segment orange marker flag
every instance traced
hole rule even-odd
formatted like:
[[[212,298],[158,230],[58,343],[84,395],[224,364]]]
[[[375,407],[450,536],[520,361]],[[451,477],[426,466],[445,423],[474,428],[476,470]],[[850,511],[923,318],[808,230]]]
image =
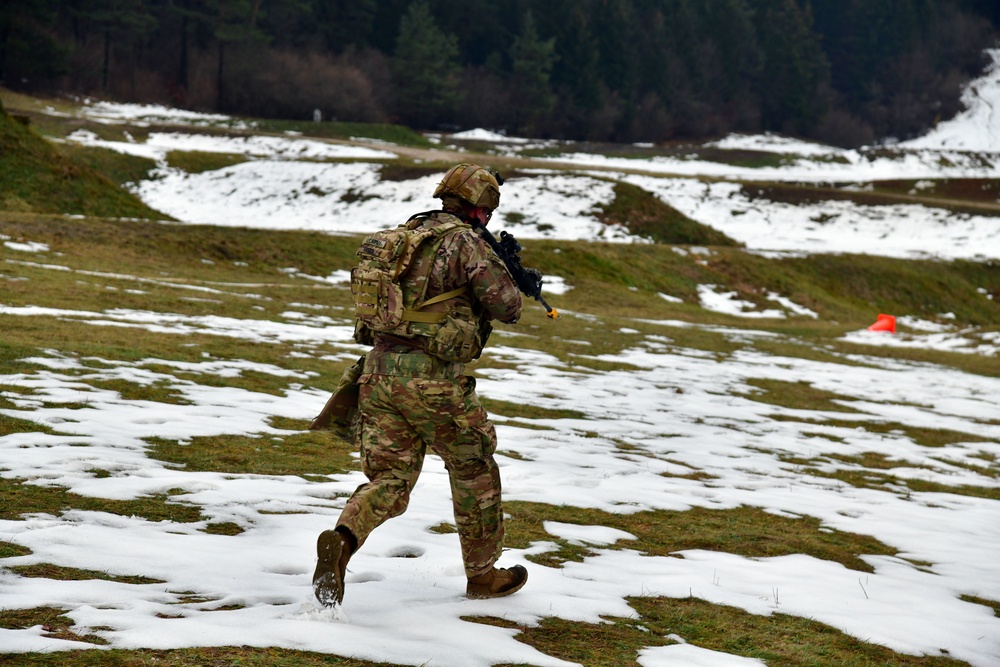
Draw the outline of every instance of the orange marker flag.
[[[896,333],[896,319],[894,316],[885,314],[879,314],[876,322],[867,328],[870,331],[886,331],[892,333]]]

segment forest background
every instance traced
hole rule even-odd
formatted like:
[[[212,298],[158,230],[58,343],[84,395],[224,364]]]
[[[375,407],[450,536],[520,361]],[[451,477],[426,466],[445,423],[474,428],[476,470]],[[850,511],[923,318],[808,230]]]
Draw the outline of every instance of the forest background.
[[[984,50],[1000,40],[1000,3],[993,0],[499,0],[491,3],[462,0],[6,0],[0,7],[0,85],[16,90],[92,95],[119,101],[150,103],[268,118],[314,118],[317,109],[323,120],[401,123],[420,130],[454,130],[479,127],[532,137],[627,143],[698,140],[734,132],[775,132],[850,147],[915,136],[960,111],[960,88],[986,65]]]

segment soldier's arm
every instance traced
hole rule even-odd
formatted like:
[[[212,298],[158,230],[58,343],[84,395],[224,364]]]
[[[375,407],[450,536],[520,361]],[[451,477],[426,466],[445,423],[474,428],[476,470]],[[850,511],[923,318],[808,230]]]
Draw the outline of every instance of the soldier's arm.
[[[503,262],[478,234],[472,232],[467,237],[467,243],[463,243],[463,251],[468,282],[475,297],[481,303],[492,318],[510,324],[514,323],[519,319],[522,308],[522,299],[520,291]]]

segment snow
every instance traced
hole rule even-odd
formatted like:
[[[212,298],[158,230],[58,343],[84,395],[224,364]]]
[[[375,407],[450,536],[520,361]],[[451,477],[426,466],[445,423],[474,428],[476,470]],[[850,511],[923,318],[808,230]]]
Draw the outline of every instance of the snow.
[[[495,142],[528,143],[530,140],[526,138],[512,137],[508,137],[507,135],[480,128],[455,133],[450,135],[452,139],[467,140],[473,140]]]
[[[328,398],[303,371],[261,363],[205,358],[198,363],[150,358],[127,362],[40,349],[29,371],[0,371],[0,415],[36,422],[46,430],[0,436],[0,476],[87,496],[124,500],[157,494],[199,508],[206,519],[184,524],[80,510],[0,521],[0,540],[31,549],[31,554],[3,559],[4,567],[44,563],[157,580],[153,583],[27,578],[0,568],[0,600],[4,609],[65,608],[78,634],[97,634],[116,648],[275,646],[402,664],[474,667],[496,664],[567,665],[516,640],[517,631],[462,620],[487,614],[521,625],[554,618],[597,623],[612,617],[636,618],[628,596],[694,597],[761,615],[780,613],[805,617],[902,653],[949,657],[982,667],[1000,663],[1000,617],[970,597],[1000,600],[1000,501],[967,495],[855,486],[802,472],[801,458],[823,471],[852,470],[850,458],[871,452],[893,462],[892,476],[954,487],[1000,488],[1000,480],[981,471],[1000,454],[1000,379],[936,365],[824,350],[812,360],[741,349],[724,356],[676,345],[670,336],[697,327],[737,341],[778,336],[770,332],[663,320],[620,329],[629,347],[616,355],[589,355],[585,345],[569,361],[512,343],[531,332],[499,330],[486,354],[494,363],[477,371],[479,393],[490,399],[578,413],[582,417],[515,419],[495,414],[505,499],[628,513],[659,509],[758,507],[781,516],[818,518],[824,528],[872,536],[899,552],[897,556],[862,555],[872,574],[802,554],[761,559],[701,550],[647,557],[629,533],[608,527],[546,521],[549,539],[506,551],[500,565],[525,564],[531,579],[519,594],[499,600],[466,600],[457,536],[430,530],[452,516],[447,475],[439,459],[429,456],[407,512],[376,531],[350,564],[344,606],[334,611],[315,608],[310,586],[315,537],[334,523],[361,472],[317,478],[189,471],[149,457],[147,438],[181,440],[226,434],[259,435],[278,448],[290,432],[272,426],[272,417],[310,418]],[[794,206],[749,199],[730,178],[866,182],[876,178],[1000,177],[992,163],[952,150],[1000,152],[978,99],[1000,99],[996,67],[969,88],[967,112],[890,157],[835,150],[773,136],[722,138],[716,147],[774,151],[789,158],[784,167],[740,168],[694,159],[622,160],[568,153],[557,160],[579,163],[576,173],[537,168],[507,182],[493,226],[521,237],[643,242],[599,222],[594,211],[612,198],[615,179],[644,187],[672,206],[765,254],[859,252],[897,257],[1000,258],[1000,218],[952,214],[918,205],[870,206],[840,201]],[[107,142],[80,132],[70,138],[159,160],[156,178],[133,185],[146,203],[187,223],[362,233],[397,223],[415,212],[432,208],[436,175],[405,181],[381,181],[380,162],[391,159],[393,147],[354,148],[295,137],[229,139],[181,131],[151,134],[147,142]],[[4,305],[0,295],[0,318],[58,317],[84,327],[130,327],[183,337],[196,333],[294,345],[295,354],[346,360],[358,356],[349,318],[293,303],[277,321],[113,309],[99,311]],[[898,313],[899,333],[850,331],[844,341],[997,355],[1000,333],[956,326],[949,312],[933,322]],[[644,667],[751,667],[764,662],[704,649],[672,634],[673,645],[641,649],[636,661]],[[816,318],[817,314],[777,294],[762,292],[763,310],[713,285],[699,286],[701,307],[751,318]],[[805,382],[853,411],[791,409],[754,400],[758,381]],[[85,113],[104,122],[231,123],[232,119],[125,105],[89,104]],[[3,262],[11,273],[22,267],[133,281],[139,289],[155,279],[76,269],[53,260],[45,244],[2,237],[4,248],[33,255]],[[248,161],[208,173],[187,174],[162,162],[169,150],[210,150],[247,155]],[[48,638],[42,627],[0,630],[0,653],[51,652],[95,645]],[[966,433],[969,439],[930,450],[899,429],[886,433],[860,427],[886,423]],[[558,569],[534,565],[526,557],[552,550],[557,539],[588,546],[593,555]],[[161,386],[179,398],[171,404],[125,398],[104,383],[118,380]],[[288,382],[280,395],[222,386],[213,379],[261,373]],[[323,277],[288,269],[295,278],[343,285],[349,266]],[[205,526],[230,521],[245,530],[237,536],[208,534]],[[559,276],[546,278],[546,293],[560,294],[574,286]],[[590,372],[588,361],[623,370]],[[696,256],[712,252],[703,248],[676,249]],[[171,286],[211,293],[211,286]]]
[[[32,253],[43,252],[47,252],[49,249],[48,245],[44,243],[34,242],[20,243],[12,241],[4,241],[3,245],[10,249],[19,251]]]
[[[511,639],[511,633],[464,623],[459,617],[491,613],[521,624],[552,616],[597,623],[602,616],[635,616],[623,600],[632,595],[694,596],[765,615],[775,611],[811,617],[843,631],[905,652],[936,654],[942,649],[975,665],[989,665],[1000,652],[1000,623],[989,609],[958,599],[962,594],[998,599],[995,556],[1000,534],[996,501],[937,493],[899,493],[862,489],[800,475],[782,457],[881,452],[903,463],[893,473],[953,485],[1000,486],[965,468],[984,453],[1000,454],[1000,411],[990,397],[1000,392],[1000,381],[934,366],[864,358],[846,374],[842,364],[738,352],[726,362],[640,337],[626,353],[598,360],[627,364],[632,370],[585,374],[544,353],[497,345],[489,353],[506,367],[480,371],[480,392],[493,399],[518,402],[529,391],[541,408],[583,411],[587,419],[529,420],[556,431],[531,429],[497,418],[500,441],[518,457],[500,456],[507,499],[596,508],[610,512],[750,505],[785,514],[819,517],[826,527],[876,536],[902,553],[900,558],[865,556],[876,572],[868,575],[807,556],[750,559],[724,553],[689,551],[674,559],[601,548],[631,537],[614,529],[549,522],[544,527],[555,537],[591,545],[596,555],[554,571],[524,561],[527,554],[548,549],[544,542],[524,551],[507,550],[504,564],[525,563],[533,578],[519,595],[496,601],[465,601],[456,536],[429,532],[450,515],[448,479],[438,459],[429,458],[408,512],[376,532],[350,565],[346,603],[338,616],[314,608],[309,584],[314,536],[331,525],[360,472],[311,483],[300,478],[184,471],[146,457],[144,437],[179,439],[228,433],[287,434],[268,425],[269,416],[302,417],[318,410],[326,396],[302,386],[309,378],[266,364],[213,360],[181,364],[152,358],[133,363],[50,354],[34,359],[40,371],[1,376],[5,398],[16,406],[1,413],[42,423],[55,431],[3,436],[4,476],[65,488],[80,495],[124,499],[171,492],[172,501],[197,505],[211,522],[235,522],[247,531],[236,537],[203,534],[204,522],[181,524],[79,511],[0,522],[0,539],[29,547],[33,554],[5,560],[6,565],[45,563],[158,579],[161,585],[0,577],[4,607],[68,606],[78,632],[89,627],[119,648],[271,644],[407,664],[486,665],[495,663],[560,664]],[[751,378],[809,382],[857,409],[856,422],[887,421],[964,431],[989,442],[955,443],[935,455],[942,461],[928,467],[925,450],[905,436],[820,425],[824,412],[780,408],[749,399]],[[191,376],[235,375],[250,370],[293,380],[282,396],[199,384]],[[217,334],[310,344],[299,323],[243,321],[241,327],[219,327]],[[91,383],[118,379],[160,384],[181,396],[177,405],[128,400]],[[36,629],[0,631],[0,645],[9,652],[67,649]],[[121,323],[151,327],[156,314],[65,312],[90,325]],[[312,330],[328,341],[344,341],[345,354],[354,352],[347,323]],[[668,475],[700,470],[715,478],[708,484]],[[201,333],[213,331],[213,322],[192,318]],[[647,456],[621,454],[620,443],[631,445]],[[435,642],[426,642],[427,625],[434,627]],[[37,315],[9,310],[3,316]]]
[[[914,149],[958,150],[1000,152],[1000,119],[997,115],[995,106],[1000,97],[1000,49],[991,49],[986,52],[992,61],[985,74],[964,89],[961,99],[965,109],[953,119],[940,122],[932,131],[921,137],[900,145],[904,147]]]
[[[867,189],[873,180],[916,179],[915,193],[937,178],[1000,178],[1000,122],[989,112],[991,99],[1000,100],[1000,67],[996,64],[968,87],[964,98],[969,109],[923,138],[891,148],[844,150],[771,134],[759,136],[733,135],[707,145],[715,148],[760,151],[782,157],[782,166],[735,166],[699,158],[696,151],[685,157],[617,158],[574,152],[572,143],[563,154],[535,161],[542,167],[549,161],[576,165],[576,171],[529,169],[507,180],[493,224],[510,230],[520,238],[585,239],[618,242],[645,242],[622,227],[605,225],[597,216],[602,206],[613,200],[614,181],[627,182],[647,190],[692,219],[719,230],[753,250],[769,253],[859,253],[907,258],[980,259],[1000,258],[1000,217],[965,213],[913,203],[874,205],[832,200],[794,205],[750,197],[736,180],[853,184],[853,189]],[[391,145],[358,146],[294,136],[255,136],[225,137],[193,132],[152,132],[144,142],[103,140],[89,130],[78,130],[66,140],[155,159],[161,164],[151,179],[134,184],[133,189],[148,205],[186,223],[352,233],[369,232],[389,226],[417,211],[436,208],[438,202],[431,197],[438,175],[399,181],[383,181],[380,177],[381,163],[396,159]],[[224,117],[148,107],[102,103],[84,107],[88,115],[110,122],[183,118],[196,125],[225,121]],[[192,174],[167,166],[164,156],[174,150],[228,153],[249,157],[248,161],[218,170]],[[532,145],[481,128],[449,135],[456,140],[473,139],[498,142],[505,156]],[[946,130],[949,137],[961,132],[961,143],[941,138]],[[1000,63],[1000,49],[988,52]]]
[[[103,140],[94,132],[81,129],[69,135],[66,140],[88,146],[106,148],[133,155],[162,161],[170,151],[193,151],[230,154],[288,160],[369,159],[390,159],[396,156],[386,151],[354,146],[350,146],[302,138],[263,136],[223,136],[200,134],[151,132],[142,145],[134,140],[124,142]]]
[[[235,127],[246,127],[246,125],[225,115],[168,108],[160,105],[126,104],[85,99],[79,115],[106,124],[118,124],[126,122],[141,126],[157,123],[174,123],[187,125],[204,126],[221,125]]]
[[[790,154],[806,156],[824,156],[848,154],[849,151],[819,144],[799,140],[770,133],[759,135],[732,134],[720,140],[706,144],[707,146],[729,150],[744,150],[783,154]]]
[[[644,649],[640,652],[640,656],[637,662],[642,667],[764,667],[766,663],[756,659],[743,658],[701,648],[684,643],[679,643],[668,646]]]

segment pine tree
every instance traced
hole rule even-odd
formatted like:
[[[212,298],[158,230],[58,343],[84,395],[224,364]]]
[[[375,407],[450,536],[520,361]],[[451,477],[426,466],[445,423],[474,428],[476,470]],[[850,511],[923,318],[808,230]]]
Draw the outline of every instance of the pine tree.
[[[198,35],[202,44],[214,46],[216,53],[214,80],[215,84],[215,107],[220,110],[227,110],[228,104],[226,93],[227,61],[232,52],[254,43],[261,44],[268,42],[268,37],[262,27],[266,16],[263,7],[264,0],[175,0],[170,9],[181,18],[181,50],[177,76],[178,84],[183,88],[188,80],[189,54],[188,33]]]
[[[378,7],[378,0],[313,0],[314,10],[318,25],[328,49],[336,53],[342,53],[347,47],[368,48],[374,30]]]
[[[764,129],[802,135],[813,128],[825,111],[825,92],[829,77],[829,67],[821,48],[819,37],[811,29],[812,16],[808,3],[803,11],[794,0],[758,0],[756,23],[763,58],[762,67],[763,76],[760,93],[761,119]]]
[[[259,25],[263,13],[261,7],[263,0],[210,0],[209,7],[214,10],[212,20],[218,55],[216,76],[217,96],[217,107],[221,110],[226,109],[225,83],[226,77],[225,65],[227,49],[253,41],[264,42],[266,38]]]
[[[450,119],[449,110],[460,101],[457,39],[452,35],[445,34],[437,25],[426,3],[421,1],[413,4],[402,19],[392,64],[398,114],[403,121],[419,128],[432,128]]]
[[[540,120],[551,111],[555,99],[552,88],[551,75],[555,58],[555,39],[542,40],[538,35],[532,12],[528,10],[521,33],[512,43],[510,53],[512,65],[514,96],[516,107],[512,109],[515,127],[532,134],[536,129]]]
[[[8,0],[0,4],[0,81],[9,85],[25,82],[30,83],[33,78],[47,79],[66,73],[67,49],[51,36],[50,27],[56,22],[56,2],[49,0]]]
[[[565,86],[571,91],[574,101],[589,110],[596,109],[600,101],[599,50],[592,26],[585,11],[581,8],[571,8],[567,18],[562,24],[565,30],[556,38],[560,53],[554,64],[554,76],[558,84]]]
[[[130,53],[132,45],[156,28],[156,20],[150,11],[148,4],[140,0],[95,0],[72,12],[76,18],[89,22],[100,33],[102,41],[101,80],[100,88],[102,92],[109,92],[112,55],[115,52],[123,52],[127,59],[135,54]]]

